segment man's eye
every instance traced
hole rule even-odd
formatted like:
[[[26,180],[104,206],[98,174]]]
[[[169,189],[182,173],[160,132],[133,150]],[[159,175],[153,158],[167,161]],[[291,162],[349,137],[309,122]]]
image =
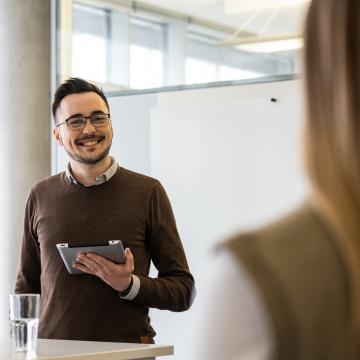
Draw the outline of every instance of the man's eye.
[[[69,119],[68,124],[72,126],[82,125],[83,121],[83,119],[81,118],[72,118],[74,119]]]
[[[104,114],[97,114],[93,116],[92,115],[92,120],[95,121],[102,121],[106,119],[106,115]]]

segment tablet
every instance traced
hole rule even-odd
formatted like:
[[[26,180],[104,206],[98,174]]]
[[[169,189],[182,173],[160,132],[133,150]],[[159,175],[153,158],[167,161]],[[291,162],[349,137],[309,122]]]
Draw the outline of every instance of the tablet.
[[[70,274],[87,274],[82,271],[73,267],[73,265],[76,261],[77,256],[81,253],[86,253],[90,252],[104,257],[113,262],[118,263],[125,263],[125,256],[123,246],[121,240],[112,240],[104,242],[97,242],[85,243],[79,242],[69,243],[65,243],[55,244],[60,254],[67,269]]]

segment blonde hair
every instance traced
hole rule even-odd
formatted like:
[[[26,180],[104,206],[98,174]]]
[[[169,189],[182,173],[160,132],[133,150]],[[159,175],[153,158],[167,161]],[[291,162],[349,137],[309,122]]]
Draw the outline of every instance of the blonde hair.
[[[337,231],[341,250],[345,258],[349,277],[351,300],[349,315],[349,336],[352,346],[357,345],[354,336],[359,340],[360,314],[360,0],[313,0],[310,6],[305,28],[304,41],[305,39],[304,55],[306,116],[305,137],[305,159],[314,195],[314,202]]]

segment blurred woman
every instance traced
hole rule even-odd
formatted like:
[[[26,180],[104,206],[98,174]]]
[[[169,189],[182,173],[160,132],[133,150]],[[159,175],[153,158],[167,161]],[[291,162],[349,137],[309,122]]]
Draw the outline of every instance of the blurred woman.
[[[210,360],[259,359],[324,359],[328,360],[360,359],[360,323],[360,0],[313,0],[310,5],[305,27],[304,41],[305,127],[304,137],[305,161],[311,186],[311,193],[304,206],[280,220],[256,231],[239,235],[221,245],[221,253],[213,280],[211,297],[207,299],[210,304],[204,316],[205,329],[202,334],[201,353],[197,358]]]

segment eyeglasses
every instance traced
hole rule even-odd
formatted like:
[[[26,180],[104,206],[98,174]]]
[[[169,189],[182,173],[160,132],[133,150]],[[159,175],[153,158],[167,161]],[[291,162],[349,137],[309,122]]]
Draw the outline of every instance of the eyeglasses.
[[[71,117],[56,125],[56,127],[58,127],[63,124],[66,123],[68,128],[71,130],[83,130],[86,124],[88,118],[89,119],[92,125],[97,128],[107,126],[110,120],[110,114],[99,113],[86,117]]]

